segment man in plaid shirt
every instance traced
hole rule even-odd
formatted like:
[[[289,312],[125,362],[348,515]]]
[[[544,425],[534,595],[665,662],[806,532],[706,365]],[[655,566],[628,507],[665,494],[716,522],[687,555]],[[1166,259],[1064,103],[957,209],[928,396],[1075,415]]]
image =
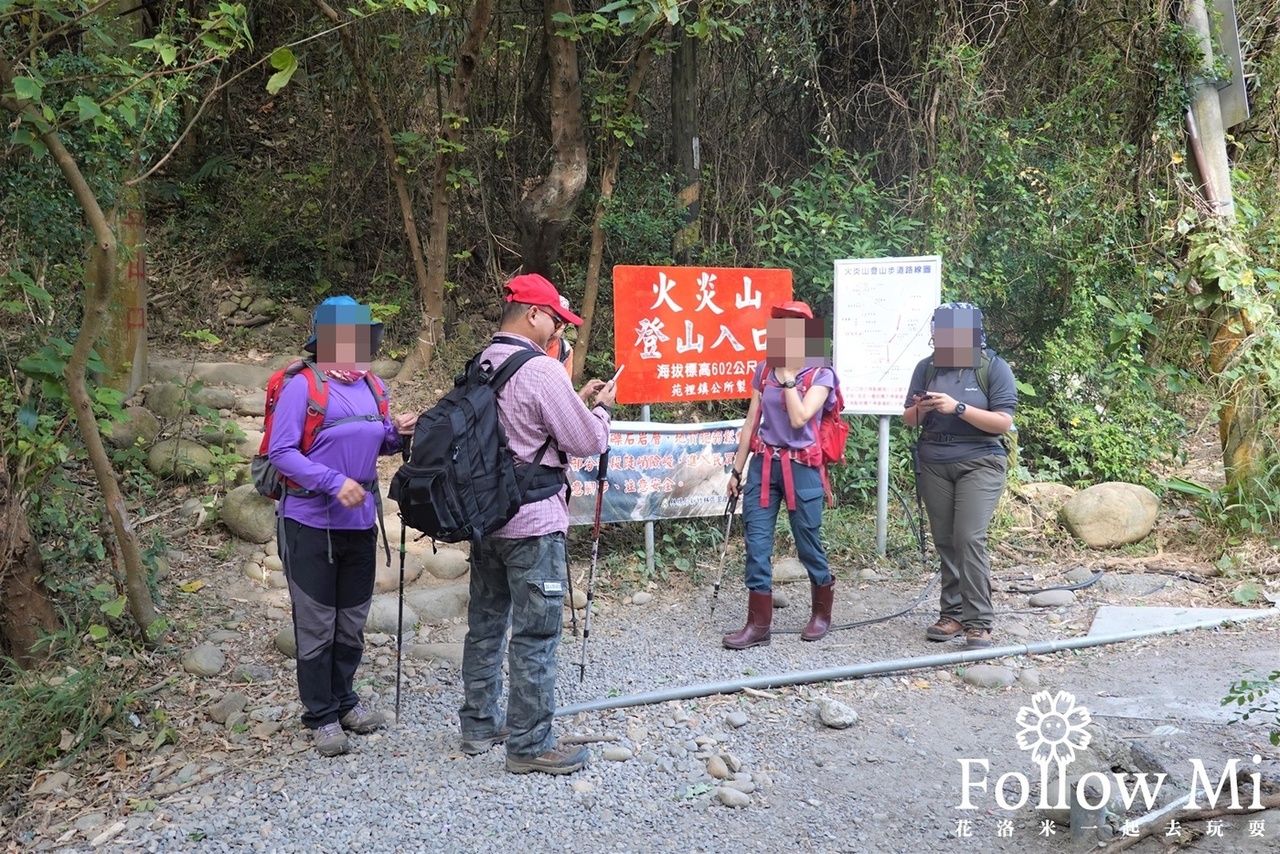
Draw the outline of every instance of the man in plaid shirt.
[[[561,638],[567,577],[566,535],[568,522],[567,482],[551,496],[525,504],[507,525],[485,538],[471,574],[467,632],[463,655],[464,702],[460,712],[463,751],[474,756],[506,741],[506,768],[513,773],[569,774],[584,767],[588,749],[560,744],[551,733],[555,707],[556,653]],[[499,417],[517,462],[566,469],[568,455],[595,457],[607,451],[616,384],[595,379],[575,393],[564,367],[554,358],[535,358],[523,365],[498,393]],[[566,322],[581,326],[582,318],[570,311],[551,282],[538,274],[525,274],[508,282],[500,328],[482,355],[495,369],[520,348],[544,351]],[[510,682],[507,710],[501,710],[503,640],[511,627],[508,658]],[[532,459],[549,436],[552,442],[541,460]]]

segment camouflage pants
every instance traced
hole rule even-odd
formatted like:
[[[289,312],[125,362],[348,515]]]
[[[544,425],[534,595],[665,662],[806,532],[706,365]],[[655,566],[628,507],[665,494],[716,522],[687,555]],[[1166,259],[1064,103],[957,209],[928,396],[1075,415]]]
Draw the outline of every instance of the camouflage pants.
[[[553,748],[552,721],[555,709],[556,653],[561,638],[567,575],[565,539],[561,532],[540,536],[516,539],[488,538],[483,544],[471,574],[467,632],[462,659],[464,702],[459,714],[463,739],[488,737],[509,725],[508,754],[531,758]],[[505,714],[500,705],[503,683],[501,667],[508,626],[511,630],[508,655],[509,695]]]

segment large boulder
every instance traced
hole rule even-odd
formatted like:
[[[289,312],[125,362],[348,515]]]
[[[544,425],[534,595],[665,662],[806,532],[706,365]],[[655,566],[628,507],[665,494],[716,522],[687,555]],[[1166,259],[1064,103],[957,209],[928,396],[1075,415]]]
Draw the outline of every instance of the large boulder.
[[[148,456],[147,466],[150,471],[161,477],[174,477],[185,480],[203,480],[213,471],[213,459],[211,453],[203,446],[189,439],[174,438],[161,441],[152,446]]]
[[[233,363],[196,363],[192,371],[193,375],[207,385],[223,385],[247,388],[265,388],[272,373],[270,368],[258,365],[231,362]]]
[[[106,440],[115,448],[131,447],[141,439],[144,444],[150,442],[159,434],[160,426],[158,419],[151,411],[141,406],[130,406],[124,410],[121,419],[110,424],[105,435]]]
[[[375,585],[375,592],[384,593],[398,590],[400,579],[400,567],[396,544],[392,542],[392,563],[388,566],[380,543],[377,558]],[[417,580],[422,574],[423,567],[420,555],[411,555],[407,553],[404,565],[404,583],[409,584]]]
[[[413,608],[406,602],[401,613],[400,603],[396,595],[381,594],[373,597],[365,626],[366,631],[381,633],[394,636],[396,632],[397,620],[402,617],[401,624],[404,634],[411,635],[419,619]]]
[[[220,516],[223,523],[236,536],[251,543],[267,543],[275,536],[277,527],[276,510],[276,502],[259,494],[253,484],[245,484],[230,491],[223,501]]]
[[[1060,511],[1060,519],[1072,534],[1092,548],[1115,548],[1126,544],[1139,542],[1151,531],[1155,523],[1159,507],[1158,498],[1144,486],[1119,482],[1109,482],[1090,487],[1067,499]]]

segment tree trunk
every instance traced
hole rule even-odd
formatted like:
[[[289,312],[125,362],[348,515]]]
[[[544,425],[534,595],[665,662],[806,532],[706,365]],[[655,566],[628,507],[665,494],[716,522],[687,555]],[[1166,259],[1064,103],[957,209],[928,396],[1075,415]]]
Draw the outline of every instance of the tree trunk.
[[[589,348],[599,290],[604,240],[602,221],[614,191],[622,147],[622,140],[611,136],[605,165],[602,172],[600,194],[592,218],[591,239],[581,312],[583,321],[573,353],[573,378],[575,386],[580,382]],[[652,59],[651,39],[657,35],[656,30],[646,34],[641,41],[628,83],[624,105],[624,116],[633,113],[637,96]]]
[[[460,49],[444,111],[440,118],[440,141],[438,145],[432,187],[431,218],[429,228],[427,282],[422,292],[423,308],[423,326],[418,338],[418,346],[406,360],[397,376],[397,381],[410,380],[416,371],[428,367],[436,347],[444,340],[445,286],[448,270],[449,248],[448,237],[451,189],[448,177],[460,149],[473,77],[481,58],[481,51],[490,26],[494,4],[492,0],[474,0],[467,35]]]
[[[683,214],[683,222],[673,239],[673,257],[679,264],[689,264],[691,249],[700,242],[700,147],[698,117],[698,85],[697,40],[681,26],[672,62],[671,99],[673,172],[681,182],[676,201]],[[696,16],[698,12],[696,1],[685,14]]]
[[[544,0],[544,16],[545,42],[549,65],[550,115],[553,161],[549,174],[541,177],[521,199],[518,211],[524,272],[537,272],[554,279],[552,268],[557,258],[562,234],[576,208],[586,183],[588,165],[582,105],[582,96],[575,42],[555,34],[558,27],[553,18],[557,14],[571,15],[573,11],[570,0]]]
[[[13,658],[20,666],[29,667],[41,658],[33,649],[42,634],[55,632],[59,625],[48,594],[39,580],[43,573],[42,557],[31,533],[22,502],[12,490],[12,483],[8,473],[0,469],[0,652]]]
[[[74,159],[55,132],[49,130],[40,136],[85,216],[94,236],[89,267],[95,273],[87,282],[82,319],[73,350],[64,370],[68,393],[78,428],[102,495],[125,565],[125,587],[130,614],[147,641],[156,641],[167,629],[167,625],[158,619],[148,584],[138,538],[122,496],[93,411],[87,384],[88,359],[103,329],[116,284],[118,255],[116,238],[97,200]],[[44,125],[43,117],[32,108],[13,101],[4,101],[2,105],[17,114],[25,111],[34,128]],[[12,89],[13,70],[7,59],[0,55],[0,92]]]
[[[1191,69],[1191,103],[1187,117],[1188,138],[1193,165],[1212,216],[1230,224],[1235,218],[1229,161],[1218,93],[1211,79],[1213,64],[1213,39],[1205,0],[1190,0],[1183,8],[1183,24],[1197,36],[1200,48],[1199,67]],[[1225,400],[1219,410],[1219,433],[1228,488],[1247,488],[1264,457],[1260,424],[1265,412],[1265,402],[1258,384],[1234,381],[1221,390]],[[1215,377],[1221,377],[1234,362],[1235,354],[1252,330],[1252,325],[1241,311],[1229,303],[1230,297],[1216,282],[1203,282],[1202,286],[1218,290],[1220,303],[1209,312],[1210,369]]]
[[[390,126],[383,110],[350,26],[339,26],[338,31],[343,51],[351,63],[368,107],[378,129],[390,175],[395,188],[421,300],[424,307],[424,335],[429,337],[432,326],[432,297],[427,265],[423,254],[406,177],[398,159]],[[342,24],[341,15],[324,0],[313,0],[321,12],[335,24]],[[413,371],[406,366],[406,378]],[[430,361],[430,349],[425,360]]]

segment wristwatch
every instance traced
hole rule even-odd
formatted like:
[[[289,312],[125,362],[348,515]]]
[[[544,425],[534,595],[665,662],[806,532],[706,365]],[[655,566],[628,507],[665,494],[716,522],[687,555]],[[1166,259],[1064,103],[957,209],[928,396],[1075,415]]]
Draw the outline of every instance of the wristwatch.
[[[967,411],[967,407],[965,403],[961,402],[956,404],[954,414],[957,416],[961,416]]]
[[[796,387],[796,382],[793,378],[793,380],[786,381],[780,384],[782,387],[787,389]]]

